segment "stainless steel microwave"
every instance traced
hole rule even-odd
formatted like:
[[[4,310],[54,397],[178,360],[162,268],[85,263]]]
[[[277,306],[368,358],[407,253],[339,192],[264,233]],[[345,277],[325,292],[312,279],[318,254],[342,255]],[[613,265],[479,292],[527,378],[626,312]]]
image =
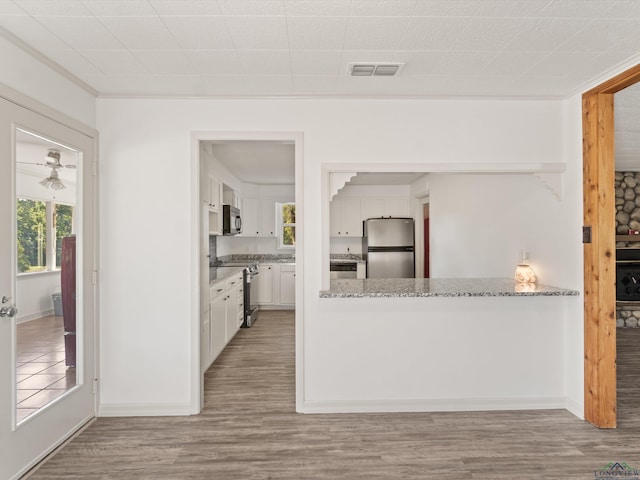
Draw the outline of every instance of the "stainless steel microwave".
[[[223,235],[236,235],[242,233],[242,222],[239,209],[231,206],[232,205],[223,205]]]

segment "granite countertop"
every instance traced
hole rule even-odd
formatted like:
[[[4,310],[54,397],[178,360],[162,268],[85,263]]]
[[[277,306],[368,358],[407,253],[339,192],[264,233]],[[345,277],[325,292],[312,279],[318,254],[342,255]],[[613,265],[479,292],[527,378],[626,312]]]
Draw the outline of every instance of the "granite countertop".
[[[239,266],[232,266],[234,267],[226,266],[219,267],[210,267],[209,272],[209,280],[210,284],[216,282],[224,280],[232,276],[242,272],[245,267]]]
[[[469,279],[464,278],[460,279],[365,279],[361,280],[347,279],[337,279],[331,280],[329,291],[320,291],[320,298],[351,298],[374,297],[484,297],[507,296],[574,296],[579,295],[578,291],[540,284],[517,284],[514,279],[504,278],[483,278]]]
[[[223,264],[226,263],[237,263],[244,262],[248,265],[254,263],[295,263],[295,256],[279,254],[233,254],[220,257],[217,260]]]
[[[365,261],[361,259],[357,259],[337,258],[331,258],[330,261],[331,264],[335,264],[360,263],[365,263]]]

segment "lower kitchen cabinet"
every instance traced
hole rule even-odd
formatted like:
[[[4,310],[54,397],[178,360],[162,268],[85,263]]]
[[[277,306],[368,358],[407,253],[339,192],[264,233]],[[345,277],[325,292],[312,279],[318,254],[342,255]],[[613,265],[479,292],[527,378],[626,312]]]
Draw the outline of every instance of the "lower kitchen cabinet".
[[[201,315],[201,322],[200,324],[201,328],[200,337],[200,363],[203,373],[208,367],[211,356],[210,344],[211,338],[210,315],[208,307]]]
[[[258,303],[262,308],[271,309],[288,309],[295,306],[295,264],[262,264],[258,265],[260,269],[258,289]]]
[[[259,276],[257,298],[258,305],[272,305],[274,302],[273,288],[274,278],[274,269],[275,265],[271,264],[259,264]]]
[[[211,329],[210,334],[210,352],[209,365],[214,361],[221,352],[226,344],[226,308],[227,302],[225,285],[224,282],[220,282],[211,287],[210,320]]]
[[[222,351],[239,329],[242,322],[243,312],[243,282],[242,273],[240,272],[225,281],[218,282],[210,286],[209,322],[205,324],[204,314],[201,323],[201,359],[202,371],[206,370]]]
[[[291,265],[280,265],[280,277],[279,300],[279,305],[295,305],[295,264]]]

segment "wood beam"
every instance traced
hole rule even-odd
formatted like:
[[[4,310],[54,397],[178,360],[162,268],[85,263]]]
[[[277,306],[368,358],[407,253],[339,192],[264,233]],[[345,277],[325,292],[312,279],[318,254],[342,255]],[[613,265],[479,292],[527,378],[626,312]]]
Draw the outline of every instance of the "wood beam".
[[[615,221],[614,176],[615,172],[613,94],[596,93],[583,96],[583,171],[584,225],[592,227],[592,242],[584,245],[584,268],[585,320],[584,338],[585,368],[585,419],[600,428],[616,428],[616,320],[615,297]]]

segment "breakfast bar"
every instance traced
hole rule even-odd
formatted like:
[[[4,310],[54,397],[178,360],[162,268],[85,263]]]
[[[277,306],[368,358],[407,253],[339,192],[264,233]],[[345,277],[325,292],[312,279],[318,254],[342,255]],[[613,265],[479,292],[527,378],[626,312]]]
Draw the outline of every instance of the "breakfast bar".
[[[351,298],[374,297],[507,297],[530,296],[577,296],[579,292],[572,290],[541,284],[522,284],[508,278],[469,278],[447,279],[440,278],[424,279],[405,278],[399,279],[388,279],[331,279],[329,290],[320,291],[320,298]]]

